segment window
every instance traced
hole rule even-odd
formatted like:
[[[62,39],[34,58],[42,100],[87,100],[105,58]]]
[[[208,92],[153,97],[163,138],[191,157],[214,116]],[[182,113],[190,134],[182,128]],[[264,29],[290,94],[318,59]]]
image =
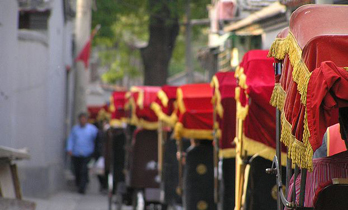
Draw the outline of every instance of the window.
[[[48,26],[48,20],[50,15],[50,11],[48,10],[44,11],[20,11],[19,14],[19,29],[23,29],[42,30],[47,30]]]

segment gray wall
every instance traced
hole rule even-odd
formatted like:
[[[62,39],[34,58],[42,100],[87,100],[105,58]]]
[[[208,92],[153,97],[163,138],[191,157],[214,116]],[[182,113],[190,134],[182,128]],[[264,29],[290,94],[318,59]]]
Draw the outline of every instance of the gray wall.
[[[16,67],[17,38],[17,2],[12,0],[8,1],[0,1],[0,47],[1,45],[0,52],[0,130],[1,136],[0,141],[1,145],[8,146],[14,146],[13,138],[12,134],[14,131],[14,126],[15,120],[13,116],[13,108],[12,110],[14,104],[13,89],[14,88],[12,83],[14,82],[13,72]]]
[[[71,99],[67,104],[67,80],[66,65],[72,66],[71,43],[73,26],[71,22],[64,23],[62,0],[52,0],[48,31],[43,32],[17,29],[18,13],[17,1],[13,0],[0,1],[0,91],[5,93],[7,97],[2,97],[0,92],[0,145],[21,148],[25,147],[29,149],[31,156],[31,160],[19,162],[19,168],[23,194],[30,197],[46,197],[65,186],[64,175],[64,149],[66,134],[66,121],[67,107],[71,106]]]

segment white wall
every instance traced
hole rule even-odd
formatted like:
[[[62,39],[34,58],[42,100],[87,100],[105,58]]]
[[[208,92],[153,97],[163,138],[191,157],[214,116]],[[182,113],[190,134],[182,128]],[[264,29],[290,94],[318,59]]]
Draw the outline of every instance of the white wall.
[[[19,162],[19,168],[24,196],[37,197],[46,197],[65,186],[64,179],[64,160],[65,154],[64,149],[66,133],[66,107],[67,94],[66,86],[67,78],[65,65],[72,65],[72,56],[71,51],[73,26],[71,22],[64,22],[63,5],[63,0],[52,0],[51,7],[51,14],[49,19],[47,32],[37,32],[30,30],[18,30],[18,4],[16,0],[0,1],[0,130],[0,144],[16,148],[28,147],[32,159]]]
[[[283,27],[281,27],[277,29],[271,31],[267,31],[263,34],[262,35],[262,49],[269,49],[274,41],[278,34],[285,26]]]
[[[14,148],[20,148],[27,147],[30,151],[31,157],[30,161],[25,161],[22,165],[26,167],[36,167],[45,165],[44,149],[45,136],[43,135],[45,131],[45,117],[44,112],[46,108],[45,103],[45,72],[48,68],[47,62],[48,58],[48,46],[36,40],[25,40],[23,36],[18,43],[18,53],[17,68],[14,72],[15,82],[14,80],[15,88],[14,94],[15,100],[15,115],[15,132],[13,133],[14,139]]]
[[[14,146],[12,141],[13,139],[12,135],[14,126],[13,125],[15,120],[13,117],[13,107],[14,103],[13,94],[13,88],[12,83],[14,80],[13,76],[13,72],[16,68],[17,39],[17,14],[18,8],[17,1],[11,0],[4,1],[0,1],[0,69],[0,132],[1,136],[0,141],[0,145],[9,146]]]

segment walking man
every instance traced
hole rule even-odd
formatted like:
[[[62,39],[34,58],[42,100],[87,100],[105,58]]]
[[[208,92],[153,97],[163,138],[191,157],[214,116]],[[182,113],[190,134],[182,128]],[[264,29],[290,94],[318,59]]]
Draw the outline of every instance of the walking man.
[[[67,150],[68,154],[72,157],[72,162],[74,166],[74,169],[76,185],[80,194],[85,194],[86,188],[88,181],[88,169],[87,165],[90,160],[95,148],[95,143],[98,132],[98,129],[93,125],[87,122],[88,118],[86,113],[81,113],[78,117],[79,123],[72,128],[67,144]]]

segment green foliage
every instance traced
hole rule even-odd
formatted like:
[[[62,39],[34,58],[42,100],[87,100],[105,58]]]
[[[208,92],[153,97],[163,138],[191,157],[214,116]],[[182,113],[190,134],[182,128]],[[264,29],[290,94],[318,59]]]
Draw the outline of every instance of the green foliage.
[[[97,10],[92,12],[92,27],[101,23],[101,29],[97,34],[94,41],[94,46],[98,46],[99,54],[102,64],[109,71],[102,75],[102,80],[107,83],[114,83],[120,80],[125,76],[131,78],[135,78],[142,75],[142,70],[140,54],[138,47],[144,45],[149,38],[148,27],[151,15],[158,17],[165,17],[170,15],[169,21],[179,16],[179,22],[183,24],[185,17],[184,18],[186,0],[96,0]],[[170,76],[185,70],[185,42],[183,33],[179,34],[170,64],[169,71]],[[206,7],[210,0],[191,0],[192,19],[203,18],[208,18],[208,13]],[[193,31],[193,45],[206,45],[206,34],[202,40],[202,28],[207,28],[196,26]],[[163,5],[168,6],[170,11],[164,10]],[[181,32],[184,32],[184,28],[181,26]],[[195,69],[200,68],[195,64]]]

